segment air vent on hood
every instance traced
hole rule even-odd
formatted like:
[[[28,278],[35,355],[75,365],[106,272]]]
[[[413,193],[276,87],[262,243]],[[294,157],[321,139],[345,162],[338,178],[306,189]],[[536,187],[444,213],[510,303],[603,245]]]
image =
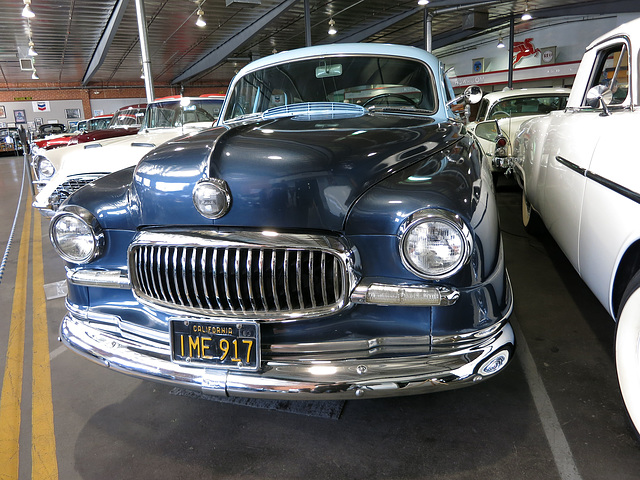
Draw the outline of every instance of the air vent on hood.
[[[263,118],[268,119],[281,117],[294,116],[362,116],[366,111],[363,107],[358,105],[333,102],[312,102],[310,103],[301,103],[271,108],[263,113]]]

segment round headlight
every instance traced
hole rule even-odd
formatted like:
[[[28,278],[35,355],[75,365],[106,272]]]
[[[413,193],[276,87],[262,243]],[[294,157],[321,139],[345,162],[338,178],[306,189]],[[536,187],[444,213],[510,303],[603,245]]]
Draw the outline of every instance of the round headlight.
[[[83,264],[89,262],[98,256],[101,252],[103,241],[103,236],[95,218],[86,210],[77,207],[71,211],[63,211],[57,214],[52,220],[50,226],[50,238],[53,245],[58,254],[65,260],[72,263]]]
[[[39,157],[37,165],[38,177],[39,179],[46,178],[50,178],[55,172],[55,168],[51,162],[45,157]]]
[[[444,211],[436,210],[425,210],[414,215],[404,223],[401,235],[401,256],[406,267],[421,278],[438,278],[451,275],[459,270],[468,258],[471,248],[470,234],[462,221],[456,216]]]
[[[195,187],[193,191],[193,201],[196,208],[200,214],[207,218],[214,219],[220,218],[228,212],[231,205],[231,195],[228,187],[225,181],[218,179],[207,179],[199,182]]]

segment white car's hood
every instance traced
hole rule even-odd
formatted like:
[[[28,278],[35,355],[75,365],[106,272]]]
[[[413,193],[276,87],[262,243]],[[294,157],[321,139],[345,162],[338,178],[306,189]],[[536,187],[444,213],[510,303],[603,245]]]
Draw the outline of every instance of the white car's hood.
[[[37,208],[49,208],[50,203],[49,198],[59,186],[70,179],[86,177],[98,178],[121,169],[136,165],[141,158],[152,149],[172,139],[185,134],[194,134],[205,128],[212,127],[211,123],[202,124],[198,123],[176,128],[167,128],[147,129],[131,136],[115,138],[86,143],[49,151],[46,156],[56,168],[56,172],[36,196],[33,206]]]

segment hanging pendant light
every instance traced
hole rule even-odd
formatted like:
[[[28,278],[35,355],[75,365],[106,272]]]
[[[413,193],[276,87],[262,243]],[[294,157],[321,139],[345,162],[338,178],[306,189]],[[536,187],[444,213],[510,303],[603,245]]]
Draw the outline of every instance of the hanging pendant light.
[[[34,67],[34,69],[32,73],[31,79],[36,80],[40,79],[39,78],[39,76],[38,76],[36,71]]]
[[[335,21],[332,19],[330,19],[329,23],[329,27],[328,34],[330,35],[334,35],[338,32],[337,31],[335,27]]]
[[[202,27],[206,26],[206,22],[203,18],[204,12],[202,9],[203,8],[198,8],[197,12],[196,12],[198,17],[196,21],[196,24],[198,27]]]
[[[25,5],[22,11],[22,16],[27,18],[31,18],[35,17],[35,13],[32,11],[30,6],[31,4],[31,0],[23,0],[24,5]]]
[[[526,2],[525,6],[525,10],[522,16],[521,15],[521,20],[526,21],[531,20],[532,18],[531,14],[529,13],[528,6],[528,2]]]
[[[503,39],[500,35],[499,40],[497,45],[497,48],[501,49],[506,47],[505,46]]]
[[[35,45],[34,45],[33,41],[30,40],[28,45],[29,45],[28,55],[31,56],[37,56],[38,54],[35,49]]]

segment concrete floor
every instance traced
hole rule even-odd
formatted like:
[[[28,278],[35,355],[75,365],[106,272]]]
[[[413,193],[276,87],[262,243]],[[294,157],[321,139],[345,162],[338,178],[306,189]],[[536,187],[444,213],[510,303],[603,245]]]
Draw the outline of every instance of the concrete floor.
[[[69,352],[57,342],[57,329],[65,308],[63,297],[46,301],[52,395],[55,455],[30,454],[38,433],[46,432],[45,422],[31,419],[38,398],[31,399],[32,381],[40,377],[39,368],[33,367],[32,321],[41,301],[36,294],[41,285],[30,285],[37,269],[30,270],[23,321],[26,336],[23,364],[19,447],[19,479],[29,479],[36,463],[50,474],[46,478],[70,479],[347,479],[396,478],[477,479],[637,479],[640,475],[640,446],[627,425],[615,375],[612,352],[614,323],[591,294],[548,235],[532,239],[520,225],[520,190],[507,180],[498,189],[506,257],[516,299],[513,319],[518,329],[520,342],[516,359],[496,379],[468,388],[443,393],[394,399],[347,401],[338,419],[262,409],[175,394],[169,386],[136,380],[104,369]],[[25,206],[31,202],[24,193],[0,286],[0,372],[4,372],[2,399],[17,376],[6,375],[10,324],[16,313],[15,291]],[[23,168],[23,157],[0,157],[0,254],[5,252],[19,200]],[[64,269],[47,240],[47,221],[37,214],[32,218],[41,224],[41,236],[32,233],[30,243],[37,251],[42,241],[44,285],[64,280]],[[5,420],[0,419],[0,434],[6,437]],[[11,442],[0,436],[0,450]]]

